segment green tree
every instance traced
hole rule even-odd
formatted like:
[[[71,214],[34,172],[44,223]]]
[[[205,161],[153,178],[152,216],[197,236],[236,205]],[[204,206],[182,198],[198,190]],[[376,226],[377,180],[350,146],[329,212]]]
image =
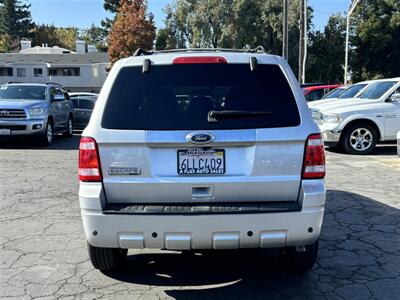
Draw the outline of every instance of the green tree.
[[[108,12],[109,12],[114,15],[117,13],[118,9],[120,6],[120,0],[104,0],[103,8]],[[111,18],[106,17],[105,19],[101,21],[101,24],[106,32],[108,32],[111,28],[114,22],[115,18],[109,19]]]
[[[66,27],[64,28],[57,28],[56,30],[56,34],[59,40],[59,44],[58,46],[72,50],[75,50],[76,44],[76,40],[78,39],[79,33],[79,29],[75,27]]]
[[[17,49],[19,44],[17,40],[13,39],[10,35],[6,34],[2,34],[1,36],[0,34],[0,52],[2,53],[6,52],[10,52],[16,49]]]
[[[346,17],[340,14],[335,14],[329,18],[328,22],[323,32],[318,31],[310,33],[309,37],[310,43],[308,51],[308,59],[306,67],[307,81],[312,82],[337,83],[343,82],[343,73],[345,41],[346,31]]]
[[[234,48],[255,47],[261,44],[269,53],[281,55],[282,50],[282,30],[283,4],[281,0],[254,0],[250,1],[242,0],[176,0],[165,8],[166,17],[165,22],[165,29],[170,36],[170,40],[175,42],[175,47],[179,48],[186,47],[219,47]],[[289,8],[289,38],[290,42],[289,53],[289,62],[295,71],[298,66],[298,53],[299,31],[298,25],[299,15],[299,1],[291,1]],[[308,27],[312,28],[312,9],[308,7]]]
[[[357,7],[352,17],[353,33],[351,39],[350,64],[353,81],[364,80],[380,77],[392,77],[399,76],[400,72],[400,1],[396,0],[363,0]]]
[[[71,50],[75,50],[75,42],[78,37],[79,33],[78,29],[76,27],[58,28],[53,25],[42,24],[37,26],[33,29],[33,33],[32,46],[41,46],[42,44],[46,44],[50,47],[57,46],[64,48],[70,49]]]
[[[16,0],[0,0],[0,35],[8,35],[10,41],[14,41],[18,41],[23,38],[27,38],[31,37],[31,31],[33,28],[34,24],[32,21],[30,10],[30,5],[25,3],[24,1]],[[10,45],[15,43],[13,42]]]
[[[176,40],[173,39],[173,35],[167,30],[169,29],[162,28],[157,31],[156,38],[155,46],[157,50],[163,50],[170,49],[174,49],[176,45]]]
[[[59,37],[57,33],[57,28],[53,25],[43,24],[39,24],[41,25],[36,25],[34,29],[33,30],[32,42],[32,46],[40,46],[43,44],[47,44],[51,47],[56,46],[60,46],[60,41]]]
[[[91,27],[84,31],[82,37],[84,41],[88,44],[95,44],[98,51],[106,52],[107,50],[107,32],[104,28],[96,26],[94,25],[96,24],[92,23]]]

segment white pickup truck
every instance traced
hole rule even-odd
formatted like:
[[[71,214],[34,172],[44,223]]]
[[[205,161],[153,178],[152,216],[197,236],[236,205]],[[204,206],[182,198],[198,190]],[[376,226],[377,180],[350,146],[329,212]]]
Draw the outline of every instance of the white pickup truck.
[[[329,101],[319,104],[310,106],[314,120],[319,126],[321,130],[325,144],[332,147],[341,146],[347,153],[354,154],[368,154],[372,152],[379,141],[396,141],[396,135],[400,128],[400,78],[387,79],[377,80],[371,84],[355,98],[343,100],[343,99]]]

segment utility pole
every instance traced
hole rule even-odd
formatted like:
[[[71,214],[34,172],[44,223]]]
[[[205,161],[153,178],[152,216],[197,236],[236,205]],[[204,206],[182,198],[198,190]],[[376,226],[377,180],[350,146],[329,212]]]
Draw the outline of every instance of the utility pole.
[[[307,0],[304,0],[303,6],[304,18],[304,23],[303,21],[304,27],[303,31],[304,35],[304,44],[303,57],[303,61],[302,68],[303,66],[302,73],[302,83],[304,84],[306,81],[305,73],[306,67],[307,54],[308,40],[307,18]]]
[[[288,0],[283,0],[283,42],[282,57],[288,60]]]
[[[349,41],[349,37],[350,17],[352,13],[353,13],[355,8],[360,1],[361,0],[352,0],[352,2],[348,11],[346,21],[346,38],[345,53],[345,57],[344,76],[344,84],[346,85],[348,82],[348,61]]]
[[[304,83],[303,77],[303,73],[304,53],[304,0],[299,0],[300,2],[300,14],[299,27],[300,31],[299,38],[299,58],[298,79],[301,84]]]

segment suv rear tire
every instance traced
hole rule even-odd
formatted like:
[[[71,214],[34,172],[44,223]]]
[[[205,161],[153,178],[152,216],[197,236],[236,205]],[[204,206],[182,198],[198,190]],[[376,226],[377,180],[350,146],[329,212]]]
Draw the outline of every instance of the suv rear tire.
[[[297,251],[295,247],[286,247],[282,249],[281,256],[284,260],[285,264],[287,265],[289,269],[298,273],[304,273],[312,269],[316,261],[318,255],[319,239],[312,244],[304,246],[306,251]]]
[[[374,151],[377,143],[378,137],[377,132],[375,128],[369,124],[364,122],[357,123],[351,124],[343,131],[343,137],[341,143],[342,146],[345,151],[350,154],[367,155]]]
[[[118,270],[122,268],[126,260],[127,256],[127,249],[113,248],[105,248],[97,247],[93,246],[88,243],[88,250],[90,259],[94,268],[98,269],[102,271],[113,271]]]

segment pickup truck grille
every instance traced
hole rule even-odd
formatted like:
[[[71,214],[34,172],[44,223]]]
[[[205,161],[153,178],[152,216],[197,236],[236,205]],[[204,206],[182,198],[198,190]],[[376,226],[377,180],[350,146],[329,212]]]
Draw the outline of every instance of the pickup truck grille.
[[[9,120],[10,119],[26,119],[26,114],[25,110],[21,109],[0,109],[0,119],[5,119]]]

